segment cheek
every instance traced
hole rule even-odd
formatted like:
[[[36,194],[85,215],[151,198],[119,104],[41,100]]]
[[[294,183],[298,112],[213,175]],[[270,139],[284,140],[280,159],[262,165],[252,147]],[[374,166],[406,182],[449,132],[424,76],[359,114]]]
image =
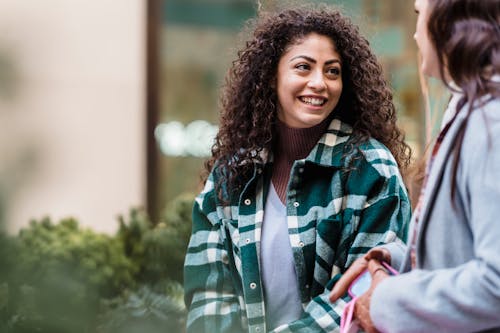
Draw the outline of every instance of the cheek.
[[[281,93],[289,93],[293,91],[295,85],[297,85],[294,82],[294,78],[290,76],[281,76],[277,82],[277,91]]]
[[[422,59],[422,64],[424,72],[427,75],[434,76],[438,75],[436,68],[438,67],[437,55],[433,46],[429,39],[425,36],[420,36],[417,40],[417,44],[419,48]]]
[[[278,89],[277,90],[278,102],[282,103],[288,99],[290,95],[290,92],[287,86],[285,85],[280,85]]]
[[[340,96],[343,90],[343,81],[340,81],[337,89],[337,94]]]
[[[439,68],[437,56],[435,52],[432,48],[429,48],[426,62],[426,74],[433,77],[439,78]]]
[[[341,81],[340,81],[337,83],[333,84],[330,88],[330,95],[332,95],[336,100],[337,98],[337,101],[341,94],[343,89],[343,85]]]

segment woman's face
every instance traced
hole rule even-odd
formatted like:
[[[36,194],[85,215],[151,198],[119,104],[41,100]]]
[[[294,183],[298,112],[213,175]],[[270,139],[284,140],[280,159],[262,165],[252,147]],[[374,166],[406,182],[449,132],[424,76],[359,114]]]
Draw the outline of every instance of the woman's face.
[[[429,0],[415,0],[415,10],[418,16],[417,18],[416,29],[414,36],[421,55],[421,64],[422,72],[426,75],[435,77],[439,77],[439,68],[436,51],[433,46],[429,38],[427,27],[428,18],[430,14],[429,4]]]
[[[278,99],[278,118],[288,126],[294,128],[309,128],[321,123],[331,113],[338,103],[342,90],[342,69],[341,58],[330,38],[316,33],[310,33],[296,43],[290,45],[279,60],[276,81],[276,87]]]

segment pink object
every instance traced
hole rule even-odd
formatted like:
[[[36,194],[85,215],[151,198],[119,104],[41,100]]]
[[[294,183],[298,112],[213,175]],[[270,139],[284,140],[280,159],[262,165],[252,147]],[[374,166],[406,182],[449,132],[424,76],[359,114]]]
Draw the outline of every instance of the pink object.
[[[371,276],[368,270],[365,270],[353,281],[349,287],[348,292],[352,299],[345,306],[341,318],[340,329],[340,333],[357,333],[360,329],[357,320],[353,319],[355,304],[358,297],[368,290],[371,284]],[[398,273],[395,269],[383,261],[381,264],[387,269],[390,275],[397,275]]]

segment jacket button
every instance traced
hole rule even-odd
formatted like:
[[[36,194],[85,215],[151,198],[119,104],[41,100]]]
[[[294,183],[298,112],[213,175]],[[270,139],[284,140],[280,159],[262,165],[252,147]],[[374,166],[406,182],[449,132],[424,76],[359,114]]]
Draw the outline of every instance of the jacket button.
[[[294,208],[295,207],[299,207],[300,203],[299,205],[299,201],[298,203],[297,201],[293,203]]]
[[[251,204],[251,200],[249,199],[245,199],[244,202],[244,204],[248,206],[249,205]]]
[[[251,289],[255,289],[257,286],[255,282],[251,282],[253,283],[249,283],[251,284],[249,285]]]
[[[303,241],[301,241],[298,243],[299,247],[304,247],[304,245],[305,245]]]

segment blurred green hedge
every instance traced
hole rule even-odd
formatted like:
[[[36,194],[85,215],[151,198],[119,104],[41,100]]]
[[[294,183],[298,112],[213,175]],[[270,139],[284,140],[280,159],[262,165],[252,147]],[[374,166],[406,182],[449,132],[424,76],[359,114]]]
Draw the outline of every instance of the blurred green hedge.
[[[76,219],[67,219],[54,223],[48,218],[32,222],[15,237],[0,234],[0,332],[12,333],[37,332],[43,333],[90,332],[104,333],[117,332],[131,333],[184,332],[186,312],[183,302],[182,275],[183,262],[191,229],[191,213],[194,195],[188,194],[179,197],[167,206],[159,222],[154,224],[142,209],[131,209],[127,217],[119,216],[119,227],[116,235],[105,235],[81,227]]]

